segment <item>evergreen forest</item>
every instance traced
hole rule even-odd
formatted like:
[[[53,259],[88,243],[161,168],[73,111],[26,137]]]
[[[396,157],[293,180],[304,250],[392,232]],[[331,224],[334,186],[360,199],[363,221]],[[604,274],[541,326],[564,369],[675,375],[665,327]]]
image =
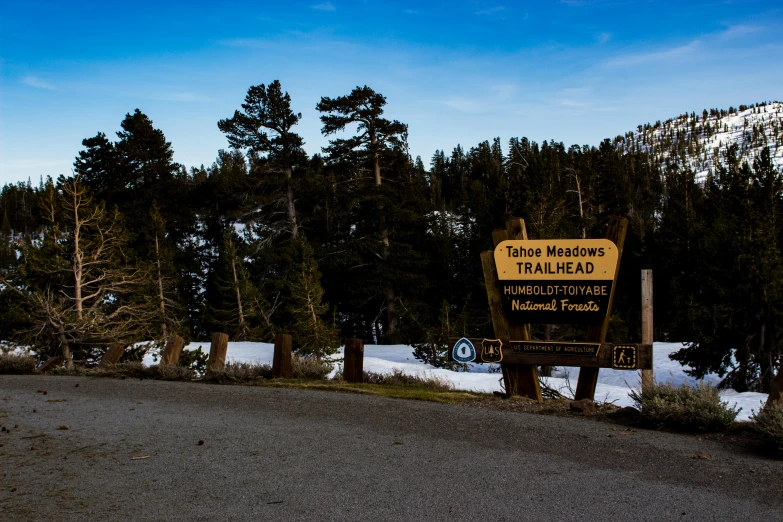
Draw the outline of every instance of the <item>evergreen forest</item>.
[[[605,238],[609,216],[625,216],[629,221],[608,340],[640,342],[640,269],[654,269],[655,340],[688,341],[674,356],[697,376],[716,371],[736,391],[766,391],[780,365],[783,336],[783,180],[767,141],[752,158],[735,142],[722,143],[719,152],[698,149],[703,164],[675,160],[688,145],[679,132],[668,142],[637,141],[653,125],[590,147],[512,137],[436,151],[427,161],[409,156],[406,125],[385,112],[386,98],[367,86],[321,99],[317,106],[329,146],[309,156],[296,129],[302,115],[292,111],[290,97],[278,81],[250,87],[236,111],[216,123],[228,142],[211,166],[187,167],[173,162],[174,147],[146,114],[137,109],[123,118],[114,137],[101,133],[84,139],[70,175],[5,185],[0,193],[0,340],[31,346],[41,359],[62,354],[68,362],[94,360],[112,343],[162,342],[173,333],[190,340],[207,340],[213,332],[226,332],[232,341],[270,341],[276,333],[291,333],[297,353],[319,357],[335,352],[345,337],[359,337],[367,343],[414,345],[416,356],[442,366],[448,338],[493,336],[479,253],[492,248],[492,232],[512,217],[524,218],[530,238]],[[582,340],[587,329],[566,325],[534,325],[534,338]],[[719,115],[704,111],[700,126]],[[661,155],[661,147],[679,147],[677,152]]]

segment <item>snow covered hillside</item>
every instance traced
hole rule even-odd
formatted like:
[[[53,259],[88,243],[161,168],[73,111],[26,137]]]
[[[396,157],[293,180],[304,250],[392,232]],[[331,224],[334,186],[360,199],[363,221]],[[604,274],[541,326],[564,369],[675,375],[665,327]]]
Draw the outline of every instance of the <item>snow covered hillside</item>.
[[[738,147],[737,153],[741,164],[745,160],[751,165],[764,147],[768,145],[775,167],[783,169],[783,102],[771,102],[752,106],[741,105],[738,110],[732,107],[727,111],[715,109],[705,110],[700,114],[684,114],[664,122],[659,121],[652,125],[640,125],[635,132],[629,132],[615,139],[615,145],[622,151],[641,151],[649,153],[665,168],[668,164],[691,167],[697,181],[703,181],[710,172],[714,173],[717,166],[725,163],[725,152],[730,145],[736,143]]]
[[[457,389],[489,393],[502,390],[502,379],[498,365],[479,364],[471,363],[469,372],[457,372],[426,365],[412,356],[413,348],[406,345],[365,345],[364,371],[387,374],[396,369],[409,375],[436,376],[451,381]],[[633,405],[628,395],[629,391],[640,386],[640,372],[605,369],[600,369],[595,398],[599,401],[612,402],[619,406]],[[669,354],[681,348],[681,343],[654,343],[654,371],[656,380],[681,385],[685,383],[693,385],[698,381],[684,373],[687,368],[669,359]],[[251,342],[230,342],[228,346],[227,360],[238,362],[257,362],[271,364],[274,348],[272,344]],[[730,389],[721,391],[721,397],[731,405],[742,409],[736,420],[748,420],[752,410],[758,411],[767,398],[766,394],[750,392],[738,393]],[[575,390],[579,368],[558,368],[548,380],[548,385],[568,395],[569,384]],[[201,347],[204,352],[209,352],[209,343],[190,343],[185,349],[194,350]],[[708,375],[704,380],[717,385],[721,378],[716,375]],[[144,359],[145,364],[155,364],[151,354]],[[332,375],[338,371],[340,362],[333,369]],[[342,358],[342,347],[335,358]]]

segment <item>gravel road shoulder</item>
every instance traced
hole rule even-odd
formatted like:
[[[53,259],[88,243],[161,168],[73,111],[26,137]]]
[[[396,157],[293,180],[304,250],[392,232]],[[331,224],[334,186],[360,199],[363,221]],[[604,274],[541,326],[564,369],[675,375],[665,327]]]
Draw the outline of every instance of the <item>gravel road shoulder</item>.
[[[688,436],[639,430],[587,420],[307,390],[76,377],[0,376],[0,426],[9,430],[0,434],[0,512],[10,514],[10,520],[93,519],[108,520],[371,520],[620,520],[690,520],[783,519],[783,462],[739,447]]]

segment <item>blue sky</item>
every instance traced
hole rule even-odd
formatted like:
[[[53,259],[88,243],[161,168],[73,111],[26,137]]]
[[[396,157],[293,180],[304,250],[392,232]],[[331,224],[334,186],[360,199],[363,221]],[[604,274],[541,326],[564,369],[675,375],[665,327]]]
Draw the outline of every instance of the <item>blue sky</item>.
[[[189,166],[210,165],[227,142],[215,124],[240,107],[249,86],[279,80],[303,118],[298,128],[311,155],[326,144],[315,107],[321,96],[340,96],[365,83],[388,98],[386,116],[408,124],[411,155],[420,155],[427,166],[436,148],[450,152],[458,143],[467,148],[499,135],[504,145],[511,136],[592,145],[642,124],[712,107],[723,108],[783,98],[783,9],[771,1],[679,2],[616,0],[414,2],[321,0],[214,4],[203,2],[15,2],[0,0],[0,184],[69,172],[83,140],[101,131],[113,138],[125,114],[139,107],[172,142],[176,161]]]

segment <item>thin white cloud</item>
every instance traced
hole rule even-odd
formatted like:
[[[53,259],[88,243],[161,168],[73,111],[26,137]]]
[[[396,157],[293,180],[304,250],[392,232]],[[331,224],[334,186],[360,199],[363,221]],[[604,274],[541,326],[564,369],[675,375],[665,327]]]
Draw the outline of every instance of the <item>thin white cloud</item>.
[[[560,90],[560,96],[569,96],[574,97],[583,96],[589,93],[590,89],[584,86],[582,87],[573,87],[565,88]]]
[[[478,15],[491,15],[498,12],[505,10],[505,7],[502,5],[498,5],[500,6],[497,6],[482,10],[476,12],[475,14]]]
[[[324,2],[322,3],[321,3],[310,6],[313,9],[324,11],[332,11],[336,10],[336,7],[330,2]]]
[[[232,47],[257,48],[264,48],[275,47],[274,43],[268,40],[259,38],[240,38],[236,39],[229,39],[219,40],[218,43],[225,46]]]
[[[417,14],[420,12],[417,10],[411,9],[407,9],[402,12],[405,14],[412,15]]]
[[[477,113],[484,109],[484,104],[470,99],[458,97],[452,97],[442,102],[447,106],[462,112],[469,113]]]
[[[500,84],[492,85],[490,88],[494,100],[499,101],[503,101],[507,100],[512,99],[514,95],[518,92],[519,88],[518,84],[508,83],[502,83]]]
[[[761,31],[763,27],[755,25],[741,24],[730,26],[719,34],[720,38],[729,39],[743,36]]]
[[[514,83],[507,83],[500,82],[480,87],[475,91],[475,96],[451,96],[442,101],[444,105],[461,112],[472,114],[483,112],[502,110],[511,102],[519,91],[519,85]]]
[[[52,90],[59,90],[56,86],[38,77],[34,76],[26,76],[20,81],[27,86],[39,89]]]
[[[560,3],[565,4],[571,6],[582,6],[598,4],[602,3],[605,0],[561,0]]]
[[[557,92],[554,98],[547,98],[549,102],[554,105],[586,111],[593,112],[614,112],[618,110],[617,106],[601,104],[602,100],[594,94],[595,90],[589,86],[581,86],[577,87],[569,87],[561,89]]]
[[[701,47],[701,40],[695,40],[684,45],[658,51],[639,53],[631,53],[622,55],[618,55],[606,62],[607,66],[620,67],[625,67],[641,65],[668,60],[683,58],[693,54]]]
[[[164,101],[189,102],[203,102],[211,100],[207,97],[195,92],[174,92],[170,93],[164,93],[151,97],[152,99]]]
[[[608,42],[612,38],[612,34],[607,32],[600,32],[596,37],[597,41],[601,44],[604,44]]]
[[[619,109],[615,107],[607,106],[597,106],[594,102],[582,100],[566,99],[561,99],[556,101],[556,103],[562,106],[594,112],[615,112]]]

